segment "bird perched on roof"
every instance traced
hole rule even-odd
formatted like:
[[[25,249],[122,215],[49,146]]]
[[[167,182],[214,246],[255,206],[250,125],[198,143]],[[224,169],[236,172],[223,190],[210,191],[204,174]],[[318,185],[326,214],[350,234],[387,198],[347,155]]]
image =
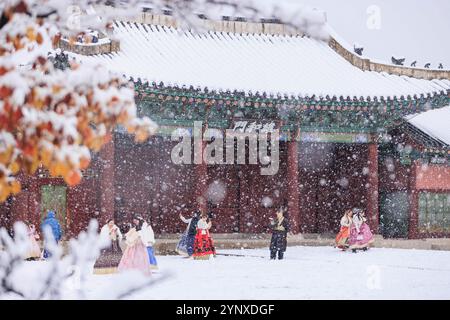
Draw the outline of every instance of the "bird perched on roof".
[[[440,63],[439,62],[438,69],[443,69],[443,65],[444,64]]]
[[[392,63],[396,65],[403,65],[403,64],[405,60],[405,58],[396,58],[392,56],[391,59]]]
[[[416,62],[416,60],[412,62],[410,66],[412,67],[416,67],[417,60]]]
[[[354,45],[354,52],[359,55],[361,56],[364,49],[362,46],[355,44]]]
[[[428,68],[426,69],[430,68],[431,64],[430,63],[426,63],[424,66],[424,68]]]
[[[66,68],[70,68],[70,65],[69,58],[68,54],[64,53],[64,51],[60,51],[62,52],[56,52],[56,54],[51,54],[49,55],[49,59],[53,64],[56,69],[65,70]]]

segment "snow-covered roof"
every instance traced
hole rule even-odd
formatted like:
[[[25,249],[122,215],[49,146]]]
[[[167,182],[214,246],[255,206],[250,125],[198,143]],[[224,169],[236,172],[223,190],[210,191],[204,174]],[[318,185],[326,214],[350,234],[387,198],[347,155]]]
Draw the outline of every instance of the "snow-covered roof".
[[[119,52],[90,56],[78,56],[81,60],[92,61],[102,61],[110,69],[131,78],[151,82],[162,82],[166,85],[191,86],[219,90],[263,92],[270,94],[282,94],[306,96],[364,96],[377,97],[417,95],[450,90],[450,80],[425,80],[370,71],[363,71],[349,63],[324,42],[307,37],[259,34],[238,34],[211,31],[201,34],[185,30],[178,30],[171,27],[125,22],[115,22],[114,31],[121,43]]]
[[[445,143],[445,144],[450,145],[450,106],[432,110],[418,114],[411,115],[406,117],[407,121],[411,124],[430,136]]]

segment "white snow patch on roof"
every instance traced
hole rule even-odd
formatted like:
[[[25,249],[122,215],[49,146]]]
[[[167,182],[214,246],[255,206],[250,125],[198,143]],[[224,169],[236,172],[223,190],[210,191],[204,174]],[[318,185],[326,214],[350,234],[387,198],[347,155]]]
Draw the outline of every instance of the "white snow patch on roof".
[[[446,107],[432,110],[418,114],[413,115],[406,117],[409,123],[410,123],[422,131],[434,138],[442,141],[449,145],[450,145],[450,106]]]

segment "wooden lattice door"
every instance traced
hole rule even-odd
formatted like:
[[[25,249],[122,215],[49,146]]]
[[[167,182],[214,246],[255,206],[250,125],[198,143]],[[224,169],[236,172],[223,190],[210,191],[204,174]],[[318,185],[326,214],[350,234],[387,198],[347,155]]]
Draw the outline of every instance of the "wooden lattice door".
[[[66,228],[67,200],[67,187],[62,185],[41,185],[41,201],[40,205],[41,219],[42,222],[47,215],[47,212],[50,210],[54,211],[59,222],[63,230],[67,229]]]

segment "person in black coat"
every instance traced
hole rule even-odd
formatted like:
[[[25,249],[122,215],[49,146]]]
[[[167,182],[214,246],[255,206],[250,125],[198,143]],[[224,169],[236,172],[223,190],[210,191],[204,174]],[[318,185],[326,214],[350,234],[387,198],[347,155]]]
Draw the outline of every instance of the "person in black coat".
[[[270,246],[270,259],[275,260],[278,252],[278,258],[279,260],[283,259],[284,252],[286,251],[287,243],[287,234],[289,230],[289,226],[288,219],[284,216],[285,210],[284,208],[280,208],[275,215],[277,215],[276,219],[270,218],[270,227],[272,231],[272,236]]]
[[[195,237],[197,233],[197,224],[200,218],[200,211],[196,209],[193,216],[190,220],[187,232],[187,237],[186,242],[187,252],[189,256],[193,256],[192,255],[194,251],[194,243]]]

